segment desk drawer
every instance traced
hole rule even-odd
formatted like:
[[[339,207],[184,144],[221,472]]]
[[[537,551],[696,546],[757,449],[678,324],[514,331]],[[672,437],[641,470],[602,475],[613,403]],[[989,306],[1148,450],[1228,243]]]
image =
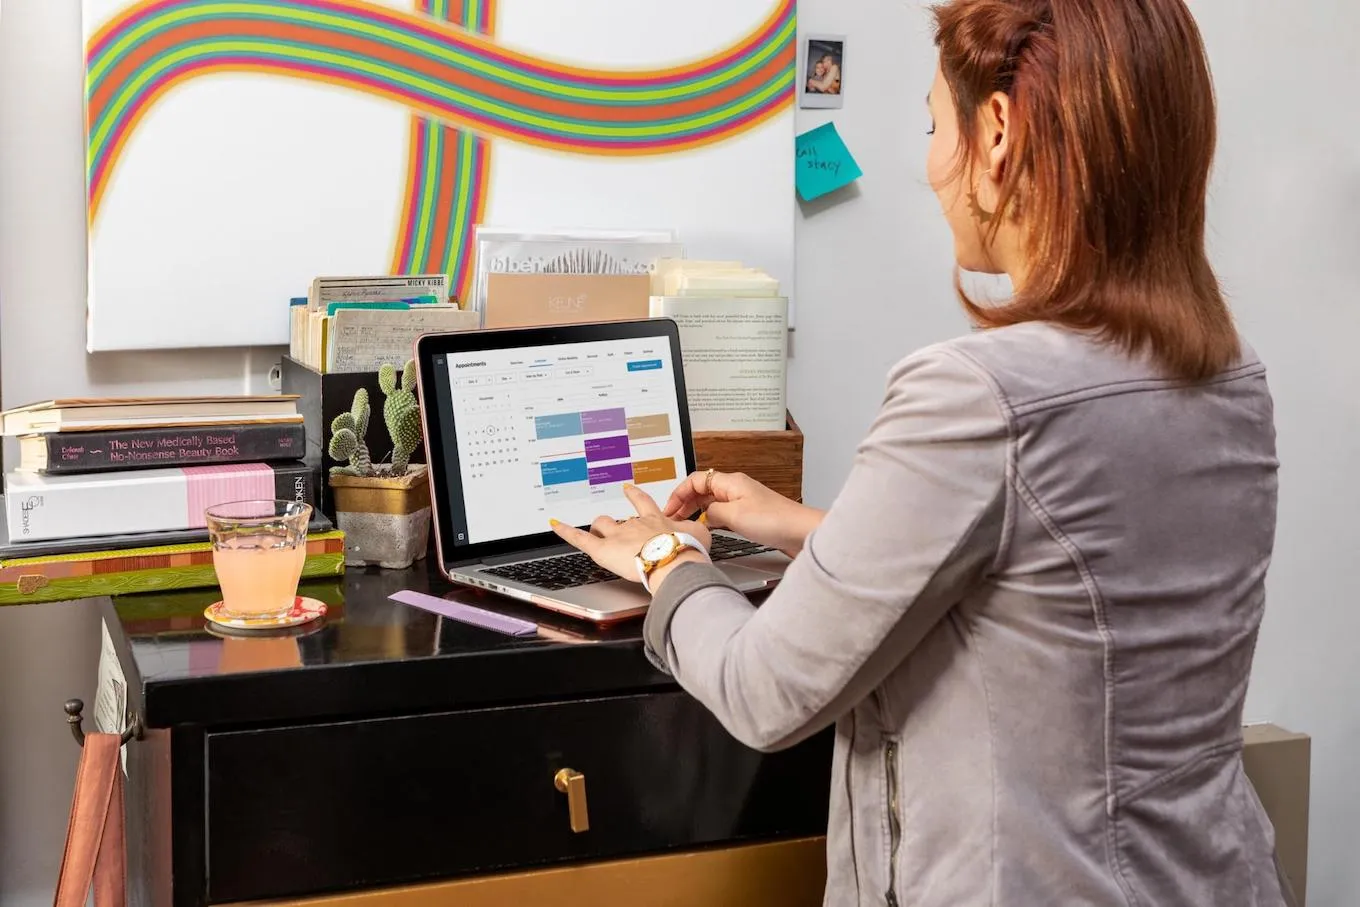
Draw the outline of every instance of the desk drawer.
[[[209,902],[228,902],[358,888],[756,838],[816,835],[825,833],[831,738],[826,734],[784,753],[763,756],[737,743],[693,698],[674,692],[531,706],[214,734],[207,736],[207,873]],[[566,795],[556,789],[553,777],[564,768],[583,774],[589,830],[572,832]]]

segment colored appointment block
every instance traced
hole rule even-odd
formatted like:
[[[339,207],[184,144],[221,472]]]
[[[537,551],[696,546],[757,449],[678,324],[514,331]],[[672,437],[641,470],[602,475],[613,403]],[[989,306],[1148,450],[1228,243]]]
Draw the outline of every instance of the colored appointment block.
[[[629,438],[625,435],[620,435],[601,438],[594,438],[586,439],[584,443],[586,460],[590,463],[595,463],[603,461],[627,459],[630,455]]]
[[[626,430],[627,424],[626,414],[623,408],[611,409],[580,413],[583,434],[592,434],[608,432],[621,432]]]
[[[582,416],[581,412],[535,417],[535,431],[537,440],[542,440],[575,436],[583,433]]]
[[[634,441],[668,436],[672,433],[668,415],[662,412],[660,414],[631,417],[626,420],[627,433],[629,438]]]
[[[583,457],[563,460],[549,461],[540,463],[540,470],[543,486],[552,486],[587,481],[590,473],[587,462]]]
[[[633,481],[633,464],[625,462],[617,464],[589,468],[589,485],[595,486]]]
[[[674,458],[663,458],[632,463],[633,481],[638,485],[667,481],[675,481],[677,477]]]

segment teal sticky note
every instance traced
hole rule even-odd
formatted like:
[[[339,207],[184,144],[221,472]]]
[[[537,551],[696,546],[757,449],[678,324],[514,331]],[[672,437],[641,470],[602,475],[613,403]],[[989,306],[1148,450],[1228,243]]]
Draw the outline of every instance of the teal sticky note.
[[[799,196],[806,201],[810,201],[848,185],[862,176],[862,172],[840,136],[834,123],[829,122],[796,137],[796,186]]]

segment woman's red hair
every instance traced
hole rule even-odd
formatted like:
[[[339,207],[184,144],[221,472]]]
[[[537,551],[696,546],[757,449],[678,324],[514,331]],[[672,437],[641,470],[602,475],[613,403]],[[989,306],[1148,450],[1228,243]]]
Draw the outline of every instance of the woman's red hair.
[[[1024,282],[1006,305],[982,307],[960,294],[971,317],[984,328],[1041,320],[1096,333],[1133,353],[1146,352],[1172,376],[1192,380],[1206,379],[1229,367],[1240,354],[1238,336],[1205,252],[1206,195],[1216,139],[1215,104],[1211,77],[1200,33],[1183,0],[949,0],[934,9],[942,74],[951,89],[960,125],[962,166],[967,174],[980,157],[978,117],[993,92],[1003,92],[1010,100],[1009,148],[993,227],[1009,216],[1020,222],[1029,266]]]

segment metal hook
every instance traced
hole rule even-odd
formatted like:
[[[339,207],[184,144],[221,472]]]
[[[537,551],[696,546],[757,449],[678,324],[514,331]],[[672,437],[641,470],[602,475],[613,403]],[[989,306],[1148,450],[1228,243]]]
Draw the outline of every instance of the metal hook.
[[[63,706],[72,735],[76,742],[83,747],[85,739],[85,734],[82,727],[82,715],[84,704],[81,699],[70,699]],[[120,736],[120,746],[125,745],[134,739],[140,740],[144,737],[141,722],[138,716],[129,711],[128,720],[128,725]]]

